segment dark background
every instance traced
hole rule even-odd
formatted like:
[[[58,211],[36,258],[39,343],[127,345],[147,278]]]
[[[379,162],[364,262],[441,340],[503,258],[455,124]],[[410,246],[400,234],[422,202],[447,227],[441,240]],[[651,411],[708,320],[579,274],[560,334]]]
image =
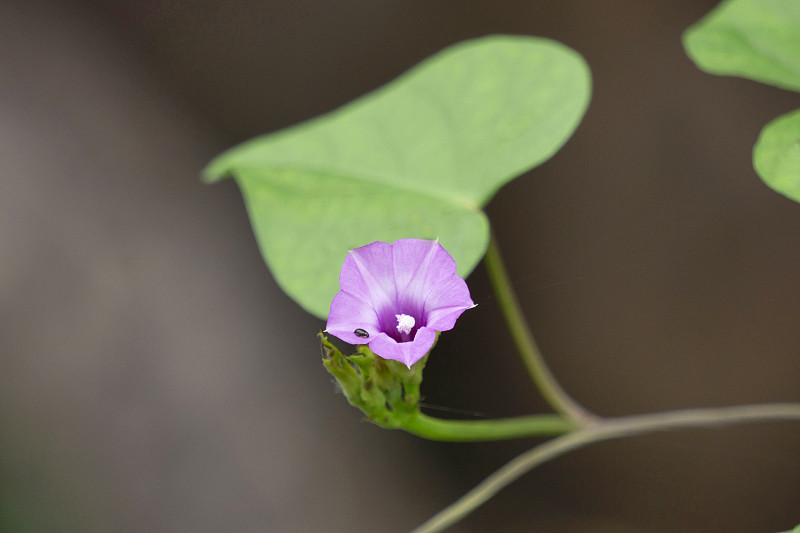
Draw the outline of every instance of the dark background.
[[[763,186],[751,168],[750,151],[763,124],[800,106],[800,95],[742,80],[710,76],[696,69],[680,48],[680,33],[714,6],[714,1],[439,1],[115,1],[57,2],[0,1],[0,529],[11,532],[408,531],[536,440],[468,445],[433,443],[366,424],[336,391],[320,364],[316,333],[323,324],[300,310],[275,284],[262,263],[235,183],[201,185],[198,171],[216,154],[240,141],[321,114],[386,82],[428,55],[462,39],[498,32],[552,37],[583,53],[594,74],[594,99],[578,132],[552,160],[502,189],[488,207],[528,319],[556,375],[581,403],[603,416],[768,401],[800,401],[800,207]],[[776,532],[800,523],[800,426],[772,424],[710,431],[687,431],[598,444],[548,463],[506,489],[452,531],[645,532],[695,531]],[[426,371],[423,391],[429,404],[501,416],[545,411],[509,341],[481,266],[468,280],[478,308],[465,314],[454,332],[443,337]]]

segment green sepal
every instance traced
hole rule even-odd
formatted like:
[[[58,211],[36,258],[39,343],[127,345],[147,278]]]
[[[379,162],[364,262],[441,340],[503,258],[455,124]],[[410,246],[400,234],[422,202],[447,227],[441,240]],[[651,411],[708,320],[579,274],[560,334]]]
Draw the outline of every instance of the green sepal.
[[[371,421],[384,428],[404,428],[409,420],[419,415],[420,389],[424,369],[428,354],[409,368],[400,362],[381,358],[372,352],[367,345],[358,345],[354,354],[346,355],[328,339],[324,333],[319,333],[323,355],[323,365],[336,380],[348,402],[362,411]]]

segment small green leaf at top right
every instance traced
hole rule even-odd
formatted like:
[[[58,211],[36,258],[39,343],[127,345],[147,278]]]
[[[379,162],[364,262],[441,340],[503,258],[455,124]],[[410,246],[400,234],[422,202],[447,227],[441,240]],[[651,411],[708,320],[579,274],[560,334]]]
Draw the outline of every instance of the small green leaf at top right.
[[[698,22],[685,31],[682,42],[688,55],[700,69],[712,74],[739,76],[790,90],[800,91],[800,0],[725,0]],[[795,201],[800,202],[800,114],[799,110],[780,116],[764,127],[753,150],[753,166],[763,181],[774,190]]]
[[[701,20],[687,29],[683,36],[683,43],[688,55],[700,69],[712,74],[739,76],[786,89],[800,91],[800,2],[793,0],[727,0],[722,2]]]
[[[783,532],[784,533],[800,533],[800,524],[798,524],[794,529],[789,531]]]
[[[777,118],[766,125],[763,129],[753,151],[753,164],[755,169],[764,182],[776,191],[795,201],[800,202],[800,109]]]

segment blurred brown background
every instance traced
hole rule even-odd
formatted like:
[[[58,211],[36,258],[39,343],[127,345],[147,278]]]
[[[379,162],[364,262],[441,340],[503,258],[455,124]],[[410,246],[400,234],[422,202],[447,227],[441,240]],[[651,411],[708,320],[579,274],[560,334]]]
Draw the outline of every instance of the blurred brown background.
[[[714,6],[715,1],[440,1],[267,2],[252,0],[107,0],[63,2],[1,0],[0,16],[0,530],[12,532],[408,531],[536,440],[474,445],[433,443],[368,425],[337,393],[320,365],[316,334],[322,324],[296,307],[274,284],[258,253],[235,183],[203,186],[198,172],[213,156],[235,143],[325,112],[380,85],[449,43],[494,32],[552,37],[582,52],[594,72],[594,99],[574,138],[554,159],[503,189],[488,207],[529,320],[557,376],[576,398],[602,416],[763,401],[800,401],[800,207],[763,186],[750,167],[750,151],[762,125],[800,105],[800,95],[738,79],[709,76],[697,70],[681,51],[680,33]],[[665,434],[595,445],[549,463],[508,488],[452,531],[643,532],[707,531],[780,532],[800,522],[800,426],[775,425]],[[508,339],[481,267],[468,279],[478,308],[464,315],[454,333],[444,336],[425,374],[427,403],[500,417],[544,410]]]

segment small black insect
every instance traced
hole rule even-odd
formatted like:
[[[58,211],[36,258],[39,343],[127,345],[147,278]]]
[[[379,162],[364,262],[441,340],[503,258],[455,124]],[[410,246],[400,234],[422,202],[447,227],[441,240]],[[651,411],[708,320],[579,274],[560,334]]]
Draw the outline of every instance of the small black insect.
[[[358,328],[354,332],[355,335],[361,338],[369,338],[369,334],[366,330]]]

